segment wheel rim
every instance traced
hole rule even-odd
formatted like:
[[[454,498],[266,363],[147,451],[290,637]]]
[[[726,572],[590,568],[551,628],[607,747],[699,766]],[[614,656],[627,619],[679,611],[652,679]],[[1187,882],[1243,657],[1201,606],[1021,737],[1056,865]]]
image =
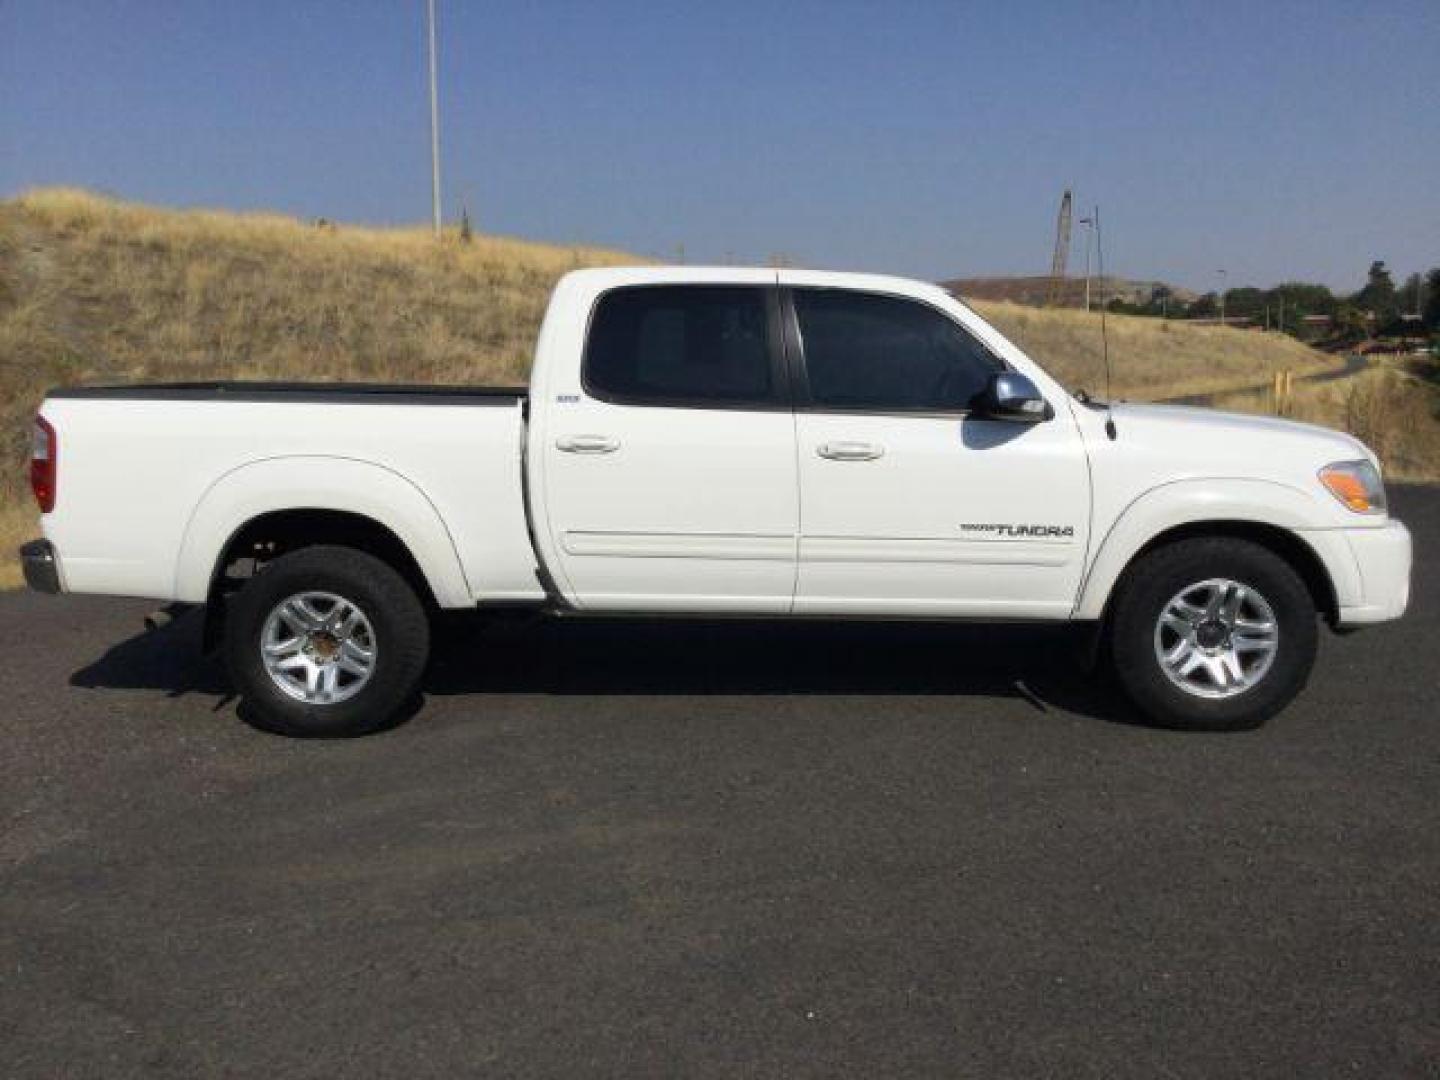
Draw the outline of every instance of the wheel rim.
[[[1273,664],[1279,645],[1279,626],[1269,602],[1255,589],[1231,579],[1216,578],[1194,583],[1177,593],[1162,609],[1154,630],[1154,648],[1158,663],[1172,683],[1191,695],[1214,699],[1229,698],[1244,693],[1262,681]]]
[[[337,594],[320,591],[306,591],[286,597],[272,609],[263,626],[260,641],[260,654],[265,670],[278,689],[291,698],[309,704],[335,704],[350,699],[364,689],[374,673],[378,650],[374,629],[363,611],[353,602]]]

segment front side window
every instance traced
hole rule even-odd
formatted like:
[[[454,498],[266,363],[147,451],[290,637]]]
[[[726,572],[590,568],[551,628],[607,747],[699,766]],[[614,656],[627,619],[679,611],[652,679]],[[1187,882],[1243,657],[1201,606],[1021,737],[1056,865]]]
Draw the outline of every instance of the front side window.
[[[601,296],[593,316],[583,364],[583,379],[588,393],[603,399],[634,403],[734,406],[769,402],[773,397],[766,296],[764,287],[726,286],[639,286],[616,289]]]
[[[929,305],[893,296],[828,289],[798,289],[793,291],[811,402],[822,407],[884,411],[963,411],[984,387],[990,374],[1004,366],[957,323]]]

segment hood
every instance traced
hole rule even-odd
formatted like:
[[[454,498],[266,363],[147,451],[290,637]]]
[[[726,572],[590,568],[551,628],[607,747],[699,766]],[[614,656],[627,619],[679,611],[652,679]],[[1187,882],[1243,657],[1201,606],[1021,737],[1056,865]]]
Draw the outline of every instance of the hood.
[[[1121,440],[1133,439],[1178,453],[1196,453],[1218,460],[1242,460],[1255,467],[1282,458],[1295,463],[1297,458],[1316,468],[1335,461],[1367,458],[1378,465],[1374,454],[1363,443],[1348,434],[1311,424],[1272,417],[1227,412],[1197,407],[1156,404],[1118,402],[1113,405],[1113,415]]]

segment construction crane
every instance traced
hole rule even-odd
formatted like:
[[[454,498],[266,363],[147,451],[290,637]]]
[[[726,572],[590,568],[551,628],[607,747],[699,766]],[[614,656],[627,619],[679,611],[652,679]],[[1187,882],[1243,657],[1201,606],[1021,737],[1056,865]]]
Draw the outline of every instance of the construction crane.
[[[1052,306],[1064,303],[1065,284],[1071,233],[1072,207],[1072,192],[1066,188],[1061,201],[1057,223],[1056,234],[1047,299],[1047,303]]]

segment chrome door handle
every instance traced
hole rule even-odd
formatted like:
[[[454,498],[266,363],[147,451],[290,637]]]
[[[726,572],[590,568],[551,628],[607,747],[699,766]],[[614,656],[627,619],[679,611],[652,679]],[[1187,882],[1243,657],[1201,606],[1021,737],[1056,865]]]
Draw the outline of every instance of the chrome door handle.
[[[819,445],[816,449],[819,456],[836,461],[867,461],[877,459],[884,455],[884,447],[877,444],[853,441],[838,441]]]
[[[556,447],[563,452],[585,454],[609,454],[619,449],[619,441],[603,435],[574,435],[558,437],[556,441]]]

